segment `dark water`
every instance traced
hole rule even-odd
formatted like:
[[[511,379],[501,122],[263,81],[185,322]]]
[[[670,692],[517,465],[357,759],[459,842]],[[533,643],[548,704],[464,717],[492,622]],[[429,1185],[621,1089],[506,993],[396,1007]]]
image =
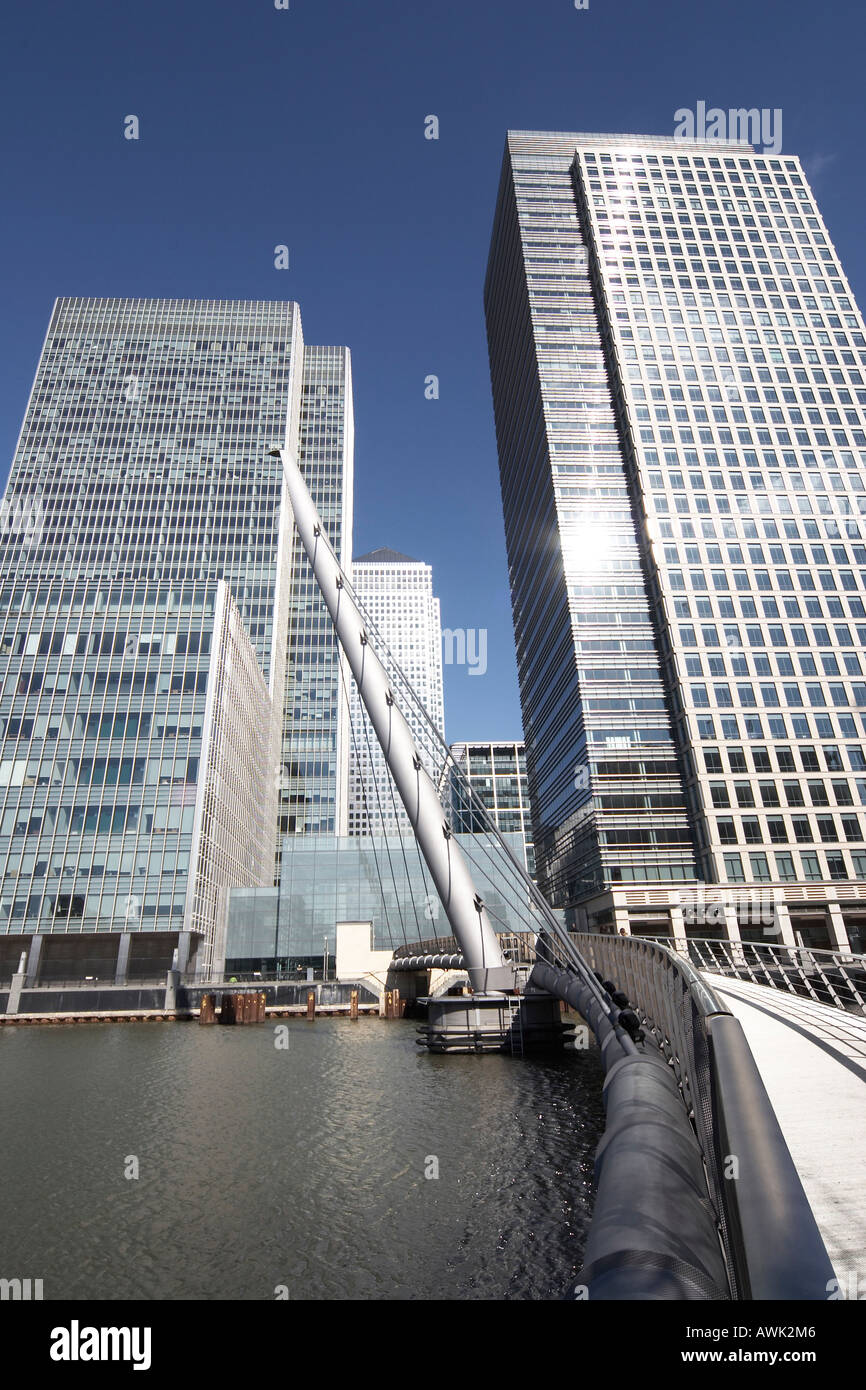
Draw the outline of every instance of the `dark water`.
[[[591,1160],[602,1128],[601,1069],[595,1051],[542,1060],[499,1057],[435,1057],[415,1048],[413,1022],[288,1020],[289,1049],[277,1050],[273,1024],[237,1030],[180,1023],[0,1028],[0,1277],[43,1278],[45,1299],[272,1299],[283,1284],[291,1299],[562,1298],[576,1282],[591,1206]],[[439,1179],[425,1179],[425,1161],[438,1158]],[[139,1178],[123,1176],[129,1155],[138,1158]]]

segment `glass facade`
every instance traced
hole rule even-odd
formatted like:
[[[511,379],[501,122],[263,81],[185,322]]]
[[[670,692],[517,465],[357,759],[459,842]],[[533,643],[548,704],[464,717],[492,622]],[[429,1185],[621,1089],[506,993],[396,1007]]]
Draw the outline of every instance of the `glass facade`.
[[[279,969],[292,971],[296,962],[320,962],[326,950],[334,956],[337,922],[372,922],[374,950],[386,950],[423,940],[450,939],[451,928],[422,866],[417,845],[412,836],[391,836],[286,838],[282,851],[282,873],[280,887],[231,890],[226,965],[239,970],[272,970],[275,959]],[[484,900],[499,932],[525,932],[528,908],[515,885],[484,883]],[[489,835],[457,835],[458,844],[471,856],[492,855]],[[505,841],[515,858],[522,854],[522,841],[518,835],[505,835]]]
[[[457,771],[449,770],[451,783],[467,783],[480,799],[499,831],[507,835],[520,834],[524,843],[520,860],[531,877],[535,878],[535,856],[533,842],[524,746],[522,742],[457,743],[450,746]],[[463,785],[452,787],[455,814],[463,819],[462,829],[469,831],[481,828],[472,823],[472,812],[466,808],[466,793]]]
[[[225,935],[226,888],[233,883],[272,883],[277,835],[277,784],[289,627],[291,524],[280,463],[268,450],[298,445],[305,359],[298,306],[277,302],[62,299],[55,305],[8,483],[0,539],[0,856],[0,942],[4,963],[28,949],[31,975],[58,973],[51,960],[68,962],[69,978],[99,969],[124,979],[138,955],[163,969],[177,945],[181,965],[218,966]]]
[[[403,703],[402,708],[428,772],[435,780],[442,761],[433,745],[423,711],[444,743],[444,713],[440,605],[432,590],[432,567],[383,547],[358,558],[352,566],[353,590],[388,652],[377,649],[390,666],[397,665],[420,703]],[[411,832],[410,822],[392,780],[383,753],[355,685],[350,676],[350,725],[349,834],[399,835]]]
[[[291,594],[280,789],[280,834],[296,835],[346,833],[348,796],[348,709],[340,678],[337,642],[329,616],[302,545],[292,525],[291,532]],[[305,351],[299,430],[299,464],[327,534],[345,573],[350,570],[353,514],[353,453],[354,441],[351,366],[349,349],[337,347],[307,347]]]
[[[793,903],[806,885],[820,884],[827,901],[857,903],[864,878],[866,587],[866,338],[860,314],[797,158],[756,154],[749,146],[657,138],[512,132],[508,139],[485,288],[489,344],[531,797],[541,883],[556,905],[571,908],[625,884],[710,883],[778,888],[777,900]]]

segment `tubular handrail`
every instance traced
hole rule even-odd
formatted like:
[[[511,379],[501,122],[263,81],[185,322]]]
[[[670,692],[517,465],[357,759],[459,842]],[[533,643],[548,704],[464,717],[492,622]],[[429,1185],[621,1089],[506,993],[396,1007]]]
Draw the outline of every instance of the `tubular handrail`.
[[[687,958],[656,941],[629,936],[579,934],[574,939],[584,960],[612,988],[623,993],[673,1072],[703,1157],[709,1199],[715,1213],[733,1298],[743,1299],[816,1299],[825,1296],[833,1271],[805,1193],[740,1024]]]

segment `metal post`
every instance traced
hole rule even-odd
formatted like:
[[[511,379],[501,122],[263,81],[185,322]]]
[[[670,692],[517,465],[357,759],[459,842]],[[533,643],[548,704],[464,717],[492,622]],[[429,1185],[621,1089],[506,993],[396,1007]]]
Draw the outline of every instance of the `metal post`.
[[[273,450],[273,455],[281,457],[296,526],[361,696],[451,926],[463,953],[471,984],[476,991],[512,989],[515,977],[513,967],[505,964],[496,935],[472,879],[468,864],[448,826],[435,786],[425,770],[405,719],[396,705],[386,671],[369,642],[364,621],[352,597],[294,457],[288,450]]]

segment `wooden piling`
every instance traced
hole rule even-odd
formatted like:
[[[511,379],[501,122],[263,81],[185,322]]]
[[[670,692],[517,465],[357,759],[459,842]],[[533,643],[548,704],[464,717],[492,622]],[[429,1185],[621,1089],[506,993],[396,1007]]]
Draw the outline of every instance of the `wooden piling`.
[[[222,994],[219,1022],[228,1025],[242,1025],[259,1023],[265,1021],[266,1015],[267,994],[263,991],[236,991]]]
[[[359,1013],[358,1007],[359,993],[357,989],[352,989],[350,996],[350,1018],[357,1020]]]
[[[235,1015],[235,996],[226,992],[221,995],[220,1006],[219,1023],[223,1025],[232,1025],[236,1022]]]
[[[201,1001],[199,1017],[199,1021],[200,1025],[216,1024],[216,998],[213,993],[203,994]]]
[[[307,1011],[306,1016],[308,1020],[315,1020],[316,1012],[316,997],[315,990],[309,990],[307,993]]]

